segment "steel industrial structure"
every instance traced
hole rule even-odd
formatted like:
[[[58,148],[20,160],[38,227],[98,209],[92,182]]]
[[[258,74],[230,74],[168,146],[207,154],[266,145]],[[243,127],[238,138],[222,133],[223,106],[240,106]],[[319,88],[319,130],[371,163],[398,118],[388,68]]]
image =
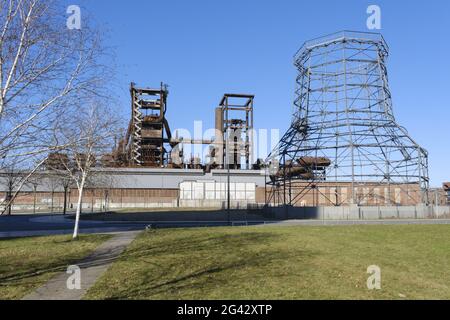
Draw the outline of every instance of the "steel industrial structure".
[[[242,169],[241,158],[243,156],[245,163],[245,169],[250,170],[252,163],[252,150],[254,121],[253,114],[254,95],[244,94],[225,94],[220,102],[219,106],[216,110],[216,142],[219,149],[218,154],[221,159],[220,164],[226,164],[228,169]],[[222,136],[226,139],[224,144]]]
[[[173,148],[176,144],[171,142],[171,132],[165,115],[167,107],[167,99],[168,93],[167,86],[162,83],[159,89],[143,88],[137,88],[133,82],[130,88],[131,99],[132,107],[131,105],[132,114],[125,140],[119,148],[125,148],[126,157],[130,165],[135,166],[158,167],[162,167],[167,164],[165,143],[170,143]]]
[[[131,118],[126,135],[115,147],[113,153],[102,157],[102,165],[109,167],[144,167],[182,169],[204,169],[208,172],[213,169],[223,169],[228,162],[231,169],[242,169],[241,157],[245,158],[246,169],[251,169],[252,153],[251,149],[253,124],[253,104],[254,96],[246,94],[225,94],[216,110],[215,115],[216,130],[214,139],[187,139],[177,136],[173,137],[166,117],[168,92],[167,86],[162,83],[159,89],[145,88],[139,88],[132,82],[130,89],[131,101]],[[196,144],[210,145],[209,162],[202,164],[202,159],[193,155],[189,163],[184,163],[183,146]],[[225,159],[228,153],[230,159]],[[223,141],[228,141],[232,139],[228,144]]]
[[[443,184],[443,188],[446,196],[446,201],[447,205],[450,205],[450,182],[448,182]]]
[[[419,146],[396,121],[393,113],[391,93],[389,88],[386,61],[389,49],[381,34],[345,31],[305,42],[294,57],[294,63],[298,71],[296,94],[294,105],[293,119],[290,127],[268,159],[271,165],[267,187],[267,203],[274,205],[298,205],[299,201],[310,191],[320,192],[319,185],[335,186],[336,195],[324,194],[335,205],[364,203],[364,198],[373,197],[376,188],[383,186],[386,192],[380,196],[385,197],[385,204],[393,204],[392,189],[400,190],[405,198],[402,204],[428,203],[427,193],[429,188],[427,151]],[[351,191],[345,196],[338,196],[337,190],[344,185]],[[357,191],[364,188],[364,194]]]

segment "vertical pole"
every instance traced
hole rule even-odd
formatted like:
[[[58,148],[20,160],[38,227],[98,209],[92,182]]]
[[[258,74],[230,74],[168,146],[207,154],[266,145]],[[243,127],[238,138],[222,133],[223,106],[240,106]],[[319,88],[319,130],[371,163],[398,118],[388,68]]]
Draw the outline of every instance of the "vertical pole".
[[[438,218],[438,208],[439,202],[438,195],[438,191],[435,191],[435,204],[436,202],[435,211],[435,218]]]
[[[292,202],[292,172],[290,172],[289,179],[289,204],[290,206],[294,206],[294,204]]]
[[[95,191],[93,188],[91,191],[91,213],[95,212],[94,211],[94,195]]]
[[[423,179],[422,166],[423,164],[422,153],[420,149],[418,150],[419,166],[418,174],[419,176],[419,183],[421,202],[423,204],[427,204],[428,200],[426,194],[426,193],[428,191],[424,190],[429,188],[424,188],[422,184]]]
[[[225,102],[226,114],[226,130],[225,134],[226,144],[226,150],[225,155],[226,159],[227,171],[227,215],[228,225],[231,225],[231,216],[230,205],[231,203],[230,198],[231,194],[230,187],[231,183],[230,182],[230,169],[229,148],[229,124],[228,103],[228,99],[227,97]]]
[[[265,175],[264,173],[265,179],[265,183],[264,187],[265,195],[264,194],[265,198],[264,196],[265,205],[267,205],[267,172],[265,168]]]
[[[51,197],[51,213],[53,213],[54,207],[54,189],[52,186]]]
[[[64,186],[64,198],[63,211],[63,215],[66,215],[67,211],[67,191],[68,187],[66,186]]]
[[[10,199],[11,199],[10,201],[9,199],[8,210],[8,215],[11,216],[12,214],[12,205],[13,205],[12,201],[12,196],[10,193],[9,198]]]
[[[12,213],[12,207],[13,203],[12,199],[13,183],[12,178],[9,182],[9,187],[7,199],[8,199],[8,215],[11,215]]]
[[[251,101],[250,119],[251,123],[250,128],[251,128],[250,135],[250,155],[251,163],[255,163],[255,156],[254,143],[255,139],[254,132],[254,102],[253,97]]]
[[[388,205],[391,206],[392,204],[391,186],[391,178],[390,173],[389,162],[387,159],[386,164],[386,171],[388,179],[388,187],[387,185],[388,191]],[[386,154],[386,158],[388,155],[389,154]]]
[[[245,109],[246,116],[246,120],[245,127],[246,125],[245,132],[245,155],[246,169],[249,170],[250,168],[250,147],[249,130],[250,126],[249,119],[249,110],[250,104],[249,106],[245,106],[246,110]]]
[[[104,211],[106,212],[108,210],[109,206],[109,190],[105,190],[105,200]]]
[[[37,213],[36,212],[36,198],[37,186],[35,183],[33,186],[33,214]]]
[[[388,95],[387,97],[386,90],[387,86],[386,75],[384,67],[384,63],[382,59],[381,53],[379,51],[378,56],[378,67],[380,75],[381,80],[383,84],[383,88],[382,93],[383,91],[384,102],[385,112],[389,117],[393,117],[390,109],[387,103]],[[388,205],[390,206],[392,205],[391,188],[391,180],[389,159],[386,159],[386,169],[385,176],[389,177],[388,178],[387,184],[388,196]],[[387,158],[389,154],[387,151],[388,147],[386,147],[385,157]]]
[[[286,192],[286,154],[283,154],[283,203],[285,207],[287,205]]]
[[[68,199],[68,203],[71,203],[71,191],[69,187],[67,187]]]
[[[336,135],[335,154],[334,168],[335,176],[335,181],[337,184],[338,178],[338,165],[339,167],[338,160],[339,154],[338,149],[339,151],[339,145],[340,141],[339,140],[340,134],[338,126],[339,120],[339,97],[337,92],[335,93],[336,105],[336,110],[335,108],[336,116],[336,120],[335,124],[336,128],[335,135]],[[336,202],[335,206],[340,206],[339,200],[338,197],[338,186],[336,183]],[[340,82],[339,81],[338,77],[336,77],[335,85],[336,85]]]
[[[349,112],[348,100],[347,87],[347,71],[346,48],[346,44],[344,41],[343,46],[343,64],[344,70],[343,74],[344,78],[344,91],[345,109],[347,126],[349,130],[350,139],[351,159],[352,174],[351,189],[352,189],[351,194],[351,204],[355,204],[355,171],[354,148],[354,143],[352,131],[349,120],[350,115]]]

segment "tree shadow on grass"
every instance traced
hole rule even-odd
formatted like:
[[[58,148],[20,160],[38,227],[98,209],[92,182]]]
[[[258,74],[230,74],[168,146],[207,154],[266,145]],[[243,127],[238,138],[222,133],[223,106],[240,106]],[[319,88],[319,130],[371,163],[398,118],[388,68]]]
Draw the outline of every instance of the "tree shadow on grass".
[[[175,291],[177,296],[184,291],[188,293],[206,292],[222,286],[238,286],[252,279],[261,279],[262,275],[257,272],[275,266],[278,262],[296,258],[308,261],[312,260],[317,253],[310,250],[296,249],[295,252],[270,248],[269,244],[266,248],[257,245],[273,243],[284,239],[279,234],[264,232],[244,232],[246,233],[233,234],[207,235],[203,234],[175,238],[177,242],[172,244],[154,243],[150,246],[145,244],[145,238],[141,238],[139,243],[128,250],[122,255],[120,260],[136,266],[136,278],[142,278],[141,283],[135,281],[131,286],[121,282],[120,288],[98,287],[102,295],[106,293],[106,299],[137,299],[157,297],[171,297]],[[163,266],[152,261],[152,257],[155,261],[164,254],[169,255],[170,262],[165,262]],[[175,269],[177,274],[171,275]],[[240,250],[232,250],[236,247]]]
[[[150,255],[154,256],[170,254],[184,254],[193,251],[198,252],[215,250],[219,250],[225,248],[240,248],[263,244],[269,244],[281,238],[279,234],[263,231],[265,232],[254,232],[250,232],[223,234],[206,234],[202,233],[198,234],[191,234],[184,236],[178,236],[170,240],[175,242],[168,242],[166,238],[158,239],[152,239],[152,232],[147,233],[144,238],[138,239],[137,243],[126,250],[122,255],[120,260],[127,261],[130,259],[136,259],[141,257]]]
[[[21,272],[16,272],[13,274],[7,274],[0,277],[0,289],[3,287],[7,288],[8,287],[20,286],[27,287],[35,287],[42,284],[42,280],[41,277],[47,274],[52,274],[66,271],[68,265],[72,264],[70,261],[64,262],[60,261],[56,261],[53,263],[48,263],[50,264],[36,266],[32,265],[25,270]],[[73,261],[76,259],[72,259],[72,263]]]
[[[18,285],[25,285],[23,286],[40,284],[40,280],[36,278],[45,274],[52,273],[66,272],[68,266],[72,264],[80,261],[80,255],[75,252],[73,254],[56,259],[52,261],[42,262],[42,261],[31,263],[28,261],[22,261],[19,263],[15,263],[14,267],[18,267],[11,272],[0,266],[0,288]],[[74,243],[70,237],[63,237],[56,239],[52,239],[47,242],[42,243],[42,245],[69,245]],[[23,244],[17,245],[17,251],[24,247],[29,248],[29,244],[25,242],[29,239],[25,239]],[[82,237],[79,241],[85,241],[87,244],[91,241]],[[104,261],[98,263],[106,263]],[[18,269],[22,271],[15,271]]]

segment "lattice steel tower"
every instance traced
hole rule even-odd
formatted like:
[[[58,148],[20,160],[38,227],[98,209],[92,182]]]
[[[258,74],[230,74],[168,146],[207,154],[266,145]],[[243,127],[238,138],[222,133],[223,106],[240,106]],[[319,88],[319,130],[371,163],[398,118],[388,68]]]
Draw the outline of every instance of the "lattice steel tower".
[[[267,188],[271,192],[267,199],[267,203],[295,205],[312,189],[319,190],[319,185],[336,186],[335,192],[325,194],[333,205],[352,204],[369,204],[369,198],[383,198],[383,201],[371,202],[387,204],[408,205],[427,202],[427,191],[429,186],[428,171],[428,156],[426,150],[420,147],[396,121],[393,114],[391,94],[389,88],[386,61],[389,51],[388,46],[380,34],[351,32],[345,31],[305,42],[296,55],[294,63],[298,71],[296,94],[292,124],[269,159],[271,166]],[[346,186],[349,190],[345,196],[338,194],[338,187]],[[394,192],[401,190],[402,199],[401,203],[396,203]],[[380,185],[384,191],[380,192]]]

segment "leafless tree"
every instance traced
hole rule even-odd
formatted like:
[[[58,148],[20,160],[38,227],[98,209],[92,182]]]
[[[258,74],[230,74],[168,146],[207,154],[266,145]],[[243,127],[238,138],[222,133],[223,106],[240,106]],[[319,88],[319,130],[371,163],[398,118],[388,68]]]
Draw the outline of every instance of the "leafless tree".
[[[42,177],[38,176],[34,176],[29,178],[26,184],[29,186],[32,191],[33,195],[33,214],[37,213],[36,212],[37,198],[37,194],[38,188],[41,183],[41,181]]]
[[[78,237],[79,223],[82,206],[83,193],[87,184],[91,181],[95,181],[100,171],[94,170],[102,156],[111,152],[115,135],[116,137],[119,120],[115,117],[116,113],[111,111],[111,106],[106,107],[97,103],[89,105],[91,107],[81,109],[79,113],[72,115],[70,125],[66,125],[66,121],[62,119],[59,121],[55,122],[55,144],[65,146],[61,151],[65,154],[70,161],[60,161],[68,177],[72,180],[78,191],[78,196],[76,210],[75,224],[73,236],[74,240]]]
[[[12,212],[13,198],[14,193],[18,186],[20,182],[21,178],[20,172],[16,171],[15,167],[8,166],[0,174],[1,179],[3,184],[5,188],[5,195],[3,203],[4,203],[2,210],[10,216]]]
[[[66,26],[66,9],[60,1],[54,0],[0,0],[0,158],[6,163],[13,163],[16,168],[26,170],[32,175],[43,162],[48,152],[63,149],[64,145],[49,144],[48,140],[54,133],[52,123],[66,113],[70,113],[84,105],[95,96],[99,99],[105,96],[106,79],[111,79],[111,57],[102,44],[101,32],[92,27],[85,16],[80,30],[69,30]],[[24,175],[17,189],[20,190],[29,175]],[[0,164],[0,171],[4,168]]]
[[[13,159],[5,158],[0,163],[0,177],[6,177],[6,179],[0,180],[0,182],[7,190],[7,196],[0,203],[0,216],[6,214],[11,215],[11,208],[15,200],[23,188],[44,162],[43,158],[37,163],[29,162],[33,165],[31,170],[24,170],[17,167],[17,163]]]

